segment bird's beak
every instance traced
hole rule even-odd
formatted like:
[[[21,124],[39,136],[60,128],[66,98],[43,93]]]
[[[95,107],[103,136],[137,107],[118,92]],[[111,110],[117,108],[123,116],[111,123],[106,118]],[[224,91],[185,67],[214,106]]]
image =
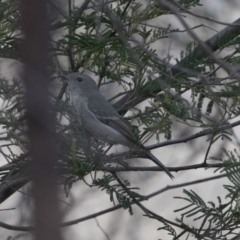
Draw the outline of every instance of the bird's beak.
[[[61,72],[58,73],[61,78],[68,82],[69,80],[67,75]]]

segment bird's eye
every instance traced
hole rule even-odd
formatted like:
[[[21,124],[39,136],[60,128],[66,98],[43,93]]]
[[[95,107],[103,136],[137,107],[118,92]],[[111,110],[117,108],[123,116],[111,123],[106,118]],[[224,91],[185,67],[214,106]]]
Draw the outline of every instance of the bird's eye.
[[[83,80],[83,78],[79,77],[77,79],[78,82],[82,82]]]

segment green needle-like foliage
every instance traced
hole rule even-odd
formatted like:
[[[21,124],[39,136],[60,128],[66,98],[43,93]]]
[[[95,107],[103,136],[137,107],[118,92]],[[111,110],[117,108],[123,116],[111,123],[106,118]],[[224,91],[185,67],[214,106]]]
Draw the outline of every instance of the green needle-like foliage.
[[[95,139],[79,125],[67,90],[60,96],[58,87],[49,88],[52,103],[56,111],[56,169],[59,173],[59,183],[68,195],[76,181],[82,181],[88,186],[105,191],[113,205],[119,205],[134,215],[133,205],[141,209],[145,217],[159,222],[159,232],[166,231],[172,239],[239,239],[239,225],[240,155],[238,151],[225,151],[226,160],[215,156],[209,157],[210,148],[222,141],[229,142],[237,138],[230,129],[240,124],[238,120],[240,113],[239,52],[240,34],[239,25],[226,27],[226,32],[217,35],[205,43],[218,58],[218,62],[203,49],[197,39],[190,39],[181,49],[179,57],[171,55],[172,36],[186,32],[190,29],[182,30],[166,20],[162,21],[162,17],[171,17],[173,13],[162,0],[146,1],[117,0],[103,5],[98,1],[90,1],[87,9],[76,8],[69,11],[69,16],[59,17],[52,9],[53,5],[49,4],[50,20],[50,29],[49,56],[50,60],[49,73],[52,82],[62,83],[56,75],[60,72],[83,72],[90,75],[97,81],[100,91],[108,86],[104,93],[115,96],[110,102],[129,123],[137,138],[151,150],[169,145],[185,143],[201,137],[203,142],[209,144],[202,166],[185,166],[179,162],[171,170],[176,172],[186,170],[196,171],[201,167],[214,168],[217,173],[224,172],[231,183],[222,187],[227,191],[226,200],[219,197],[206,203],[203,196],[193,190],[183,190],[184,197],[176,197],[175,201],[184,202],[185,206],[174,211],[180,216],[173,222],[153,211],[147,209],[141,202],[148,200],[148,196],[140,194],[141,184],[135,187],[130,181],[126,181],[120,171],[138,171],[142,169],[131,167],[128,158],[147,158],[145,152],[132,149],[123,153],[108,153],[109,144]],[[4,201],[13,193],[12,189],[21,187],[31,179],[29,145],[27,136],[26,111],[24,100],[24,88],[19,79],[7,79],[2,76],[0,80],[0,127],[0,153],[6,161],[6,166],[0,168],[0,202]],[[18,0],[0,1],[0,58],[8,58],[22,62],[22,40],[24,36],[21,25],[21,14]],[[188,19],[187,10],[191,11],[202,3],[197,0],[185,0],[175,1],[169,0],[164,2],[171,4],[178,10],[179,16]],[[12,178],[26,180],[10,187],[11,191],[1,192],[1,187]],[[154,147],[149,146],[149,139],[154,140]],[[160,52],[158,46],[170,50]],[[224,70],[224,78],[219,74],[219,70]],[[218,162],[212,165],[209,160]],[[191,130],[195,133],[188,137]],[[193,148],[192,157],[196,155]],[[216,50],[221,50],[221,56]],[[141,103],[145,104],[141,110]],[[182,135],[178,138],[180,130]]]

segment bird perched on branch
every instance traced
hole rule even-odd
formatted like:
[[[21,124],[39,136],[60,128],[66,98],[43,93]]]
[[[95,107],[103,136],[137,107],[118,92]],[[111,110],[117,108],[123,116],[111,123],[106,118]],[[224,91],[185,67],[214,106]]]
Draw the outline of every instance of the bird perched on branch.
[[[147,156],[156,164],[167,173],[167,174],[171,179],[173,176],[167,168],[148,150],[141,144],[137,142],[136,138],[128,124],[118,113],[113,107],[103,96],[100,92],[94,80],[90,77],[84,74],[80,73],[70,73],[72,74],[65,75],[61,74],[62,77],[67,80],[69,86],[71,91],[73,105],[75,109],[79,123],[94,137],[99,140],[105,141],[109,143],[125,145],[131,149],[134,148],[139,148],[146,153]]]

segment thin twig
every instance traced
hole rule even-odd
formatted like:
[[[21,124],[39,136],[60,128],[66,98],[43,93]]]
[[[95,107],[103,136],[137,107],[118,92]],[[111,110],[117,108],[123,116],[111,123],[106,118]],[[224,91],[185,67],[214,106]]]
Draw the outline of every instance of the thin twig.
[[[233,128],[240,125],[240,121],[236,121],[236,122],[229,124],[225,124],[221,126],[216,126],[210,129],[208,129],[204,130],[192,135],[178,139],[174,140],[170,140],[160,143],[155,144],[145,147],[146,149],[151,150],[165,146],[171,145],[179,143],[185,143],[191,140],[204,136],[208,135],[217,130],[222,131],[222,130],[226,130],[232,128]]]
[[[95,218],[96,223],[99,228],[103,233],[108,240],[110,240],[109,236],[108,235],[104,229],[103,229],[99,223],[100,222],[96,219],[98,218]]]
[[[158,166],[146,167],[135,167],[129,166],[125,167],[123,166],[121,167],[104,167],[96,169],[93,170],[96,171],[104,171],[112,173],[119,172],[130,172],[134,171],[141,172],[160,172],[164,171],[159,167]],[[167,167],[169,171],[174,172],[184,171],[189,170],[203,168],[218,168],[223,167],[223,165],[222,163],[216,164],[208,164],[204,162],[203,163],[190,165],[186,166],[174,167]]]

